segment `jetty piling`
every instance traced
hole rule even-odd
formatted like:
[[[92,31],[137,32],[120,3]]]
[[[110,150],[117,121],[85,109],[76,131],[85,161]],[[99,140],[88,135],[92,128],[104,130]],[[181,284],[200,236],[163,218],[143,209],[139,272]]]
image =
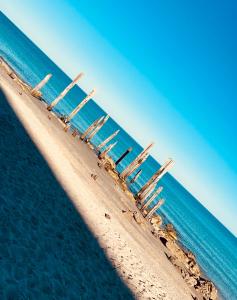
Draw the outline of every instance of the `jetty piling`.
[[[31,95],[36,96],[34,97],[41,96],[41,92],[40,91],[42,87],[46,85],[46,84],[50,79],[52,76],[52,74],[47,74],[44,78],[44,79],[39,82],[31,91]]]
[[[151,209],[145,217],[145,219],[150,220],[153,215],[161,206],[162,205],[164,204],[164,199],[160,199],[162,200],[159,200],[157,204]]]
[[[136,181],[140,176],[142,172],[142,170],[138,170],[137,172],[131,180],[130,179],[129,185],[130,185],[136,182]]]
[[[103,116],[93,122],[85,131],[81,136],[80,139],[83,140],[84,140],[87,135],[93,131],[96,127],[105,117]]]
[[[138,161],[129,171],[124,177],[124,180],[126,180],[135,170],[141,166],[141,164],[145,162],[149,156],[149,153],[146,153],[144,157],[138,160]]]
[[[76,85],[79,80],[84,74],[85,73],[81,73],[76,76],[76,77],[62,92],[54,99],[50,105],[49,104],[47,108],[50,112],[60,101],[61,100],[62,100],[71,89]]]
[[[117,143],[117,140],[116,142],[110,145],[101,153],[100,153],[98,157],[100,158],[98,159],[104,159],[109,152],[114,148]]]
[[[151,184],[153,185],[150,185],[148,189],[142,194],[141,195],[137,200],[137,203],[143,204],[154,191],[156,187],[156,184]]]
[[[167,173],[169,169],[173,166],[174,162],[172,159],[170,159],[163,165],[160,168],[147,182],[141,189],[137,194],[137,196],[139,199],[141,195],[148,189],[151,184],[156,183]]]
[[[69,116],[64,117],[62,120],[66,125],[64,129],[66,132],[69,129],[70,125],[70,121],[84,106],[92,97],[95,92],[95,90],[92,90],[79,104],[69,115]]]
[[[132,151],[132,147],[131,147],[127,149],[119,158],[115,163],[116,167],[128,154]]]
[[[163,188],[164,187],[159,187],[155,192],[150,198],[145,202],[144,200],[143,204],[140,209],[142,210],[140,211],[144,211],[148,206],[149,208],[149,206],[160,193],[162,192]]]
[[[66,123],[70,122],[73,117],[75,117],[75,116],[84,106],[92,97],[95,93],[95,89],[93,89],[79,104],[65,119],[65,123]]]
[[[130,163],[128,167],[123,170],[123,171],[120,175],[121,178],[124,179],[126,178],[128,173],[133,169],[133,171],[135,170],[134,166],[136,166],[140,160],[142,160],[145,156],[146,158],[146,156],[148,152],[154,144],[155,143],[152,143],[148,145],[148,147],[143,150],[133,161],[133,162]]]
[[[140,203],[142,204],[152,193],[155,189],[157,185],[157,182],[155,181],[152,183],[151,183],[147,189],[139,195],[139,198],[137,197],[138,198]]]
[[[101,149],[109,142],[116,136],[117,136],[117,134],[121,131],[119,130],[116,131],[107,138],[98,146],[96,150],[99,151],[101,150],[99,149]]]
[[[87,139],[87,142],[90,142],[93,137],[97,134],[104,124],[108,121],[109,117],[109,115],[107,115],[95,128],[93,131],[93,132],[90,133]]]

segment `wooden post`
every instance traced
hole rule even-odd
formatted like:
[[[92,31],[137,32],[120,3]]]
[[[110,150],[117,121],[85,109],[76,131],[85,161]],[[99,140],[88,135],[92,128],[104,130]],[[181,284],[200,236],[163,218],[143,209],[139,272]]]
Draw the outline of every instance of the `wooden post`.
[[[116,167],[128,154],[132,151],[132,147],[131,147],[127,149],[120,157],[115,163]]]
[[[69,116],[65,118],[65,123],[71,122],[70,121],[82,108],[92,97],[95,93],[95,90],[93,89],[80,103],[69,115]]]
[[[72,89],[83,75],[83,73],[79,73],[81,74],[77,75],[75,79],[60,93],[59,96],[54,99],[50,105],[49,104],[47,108],[50,112],[52,110],[54,106],[56,106],[59,102],[59,101],[63,99],[68,92]]]
[[[136,157],[136,159],[122,172],[120,176],[124,179],[128,177],[142,162],[148,158],[149,154],[150,153],[147,152],[143,153]]]
[[[39,95],[40,91],[40,90],[49,80],[52,76],[52,74],[49,74],[45,76],[43,80],[38,83],[31,91],[31,93],[34,97],[35,96]]]
[[[142,206],[141,205],[141,210],[145,210],[153,201],[162,191],[163,189],[163,187],[159,187],[152,196],[151,196],[149,200],[145,202],[144,200],[144,202]],[[147,199],[146,197],[145,201]]]
[[[124,180],[130,176],[137,168],[141,166],[141,164],[145,162],[149,156],[149,153],[146,153],[143,158],[139,159],[137,163],[135,164],[134,165],[134,166],[130,168],[129,172],[127,172],[127,173],[124,177],[123,176]]]
[[[146,191],[149,186],[153,183],[157,183],[172,166],[173,166],[174,162],[171,158],[169,161],[168,161],[162,166],[160,168],[148,181],[142,188],[138,193],[137,195],[139,198],[141,194],[145,191]]]
[[[104,116],[102,116],[102,117],[94,121],[86,130],[81,136],[80,139],[83,140],[84,140],[87,135],[94,130],[99,123],[104,119]]]
[[[152,142],[148,147],[143,150],[134,160],[120,175],[120,176],[123,180],[126,176],[130,171],[130,170],[134,168],[134,167],[138,162],[139,161],[144,158],[150,149],[154,144]]]
[[[136,182],[136,181],[140,176],[142,172],[142,170],[139,170],[135,175],[130,181],[129,183],[130,185]]]
[[[152,194],[156,187],[156,184],[151,184],[147,190],[142,193],[138,199],[138,201],[137,202],[141,204],[143,204],[151,194]]]
[[[120,130],[118,130],[116,131],[112,134],[106,139],[97,147],[97,151],[99,151],[101,149],[110,141],[118,134]]]
[[[88,136],[87,141],[90,141],[98,132],[107,121],[109,119],[109,115],[107,115],[98,125],[90,135]]]
[[[116,142],[110,145],[98,156],[100,160],[101,159],[104,159],[108,153],[109,152],[112,150],[117,143],[117,140]]]
[[[148,213],[145,217],[148,221],[158,209],[159,208],[164,204],[164,199],[161,199]]]

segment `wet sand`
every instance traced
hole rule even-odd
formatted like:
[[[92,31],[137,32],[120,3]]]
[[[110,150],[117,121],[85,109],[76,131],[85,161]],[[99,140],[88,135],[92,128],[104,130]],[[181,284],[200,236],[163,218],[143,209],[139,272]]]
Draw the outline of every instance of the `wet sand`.
[[[164,247],[161,242],[153,237],[148,224],[138,224],[128,211],[137,211],[134,201],[120,189],[113,179],[105,170],[98,167],[98,159],[88,146],[77,138],[73,138],[70,132],[65,133],[61,123],[55,116],[47,111],[45,104],[25,92],[0,68],[0,86],[13,110],[52,171],[54,175],[72,202],[74,206],[97,241],[119,276],[128,287],[136,299],[193,299],[189,288],[176,270],[168,260],[164,253]],[[91,174],[97,175],[97,180],[92,179]],[[85,254],[88,249],[84,248]],[[105,218],[105,214],[110,215]]]

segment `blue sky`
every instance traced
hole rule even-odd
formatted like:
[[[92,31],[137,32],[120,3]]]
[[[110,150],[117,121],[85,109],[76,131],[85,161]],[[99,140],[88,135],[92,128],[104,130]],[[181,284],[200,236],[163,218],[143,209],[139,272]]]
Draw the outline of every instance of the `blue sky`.
[[[233,0],[222,1],[154,0],[147,1],[143,0],[117,1],[106,0],[94,1],[85,0],[37,1],[24,0],[20,1],[8,1],[0,0],[0,8],[11,19],[67,73],[72,77],[82,70],[86,73],[81,86],[88,91],[94,86],[98,89],[96,100],[105,109],[132,135],[144,146],[152,140],[157,144],[152,153],[161,163],[168,157],[172,157],[177,162],[171,173],[220,220],[237,236],[237,226],[235,219],[237,212],[236,190],[237,182],[237,117],[237,41],[236,37],[237,19],[237,2]]]

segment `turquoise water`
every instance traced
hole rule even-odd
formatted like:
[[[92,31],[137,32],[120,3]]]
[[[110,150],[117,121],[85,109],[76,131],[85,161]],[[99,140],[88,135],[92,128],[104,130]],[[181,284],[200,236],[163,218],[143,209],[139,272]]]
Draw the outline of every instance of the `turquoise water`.
[[[212,215],[177,181],[171,176],[168,173],[160,182],[164,189],[160,197],[164,197],[166,200],[159,213],[165,216],[166,222],[172,222],[179,233],[181,242],[196,255],[198,261],[205,275],[212,280],[218,288],[223,299],[237,299],[237,239]],[[24,80],[34,86],[47,74],[52,72],[53,76],[48,83],[42,90],[45,100],[49,103],[59,94],[71,80],[68,76],[37,47],[2,14],[0,12],[0,55],[4,57],[15,70],[21,75]],[[114,120],[110,119],[98,134],[93,138],[93,143],[97,145],[110,134],[120,128],[120,132],[116,139],[119,144],[109,153],[115,161],[128,147],[132,146],[133,150],[117,169],[120,171],[128,165],[141,150],[141,146],[129,136]],[[100,116],[105,115],[105,111],[97,105],[94,101],[90,101],[73,120],[73,125],[83,131],[96,119]],[[79,87],[75,87],[57,106],[57,112],[61,114],[68,114],[83,98],[85,94]],[[143,171],[141,176],[138,181],[132,188],[135,193],[160,166],[151,156],[142,167]]]

